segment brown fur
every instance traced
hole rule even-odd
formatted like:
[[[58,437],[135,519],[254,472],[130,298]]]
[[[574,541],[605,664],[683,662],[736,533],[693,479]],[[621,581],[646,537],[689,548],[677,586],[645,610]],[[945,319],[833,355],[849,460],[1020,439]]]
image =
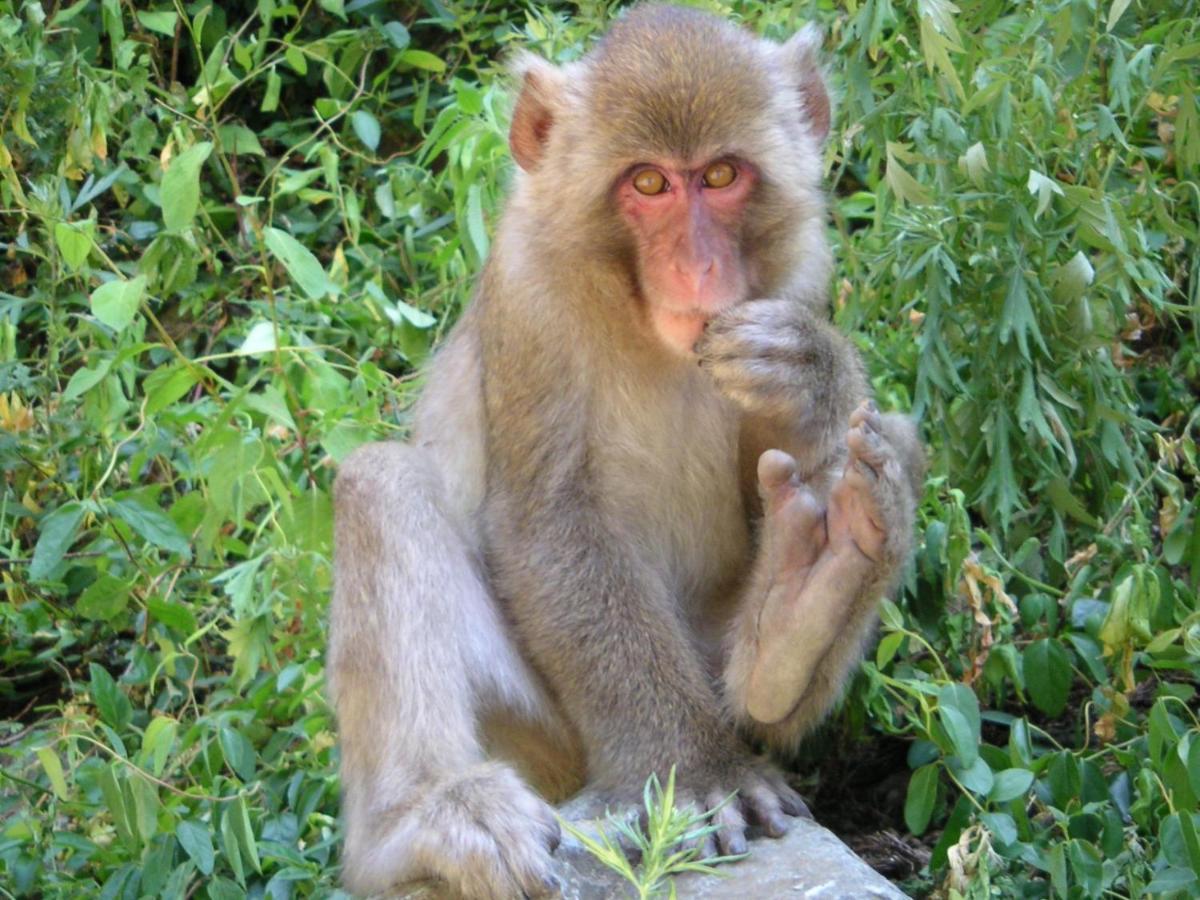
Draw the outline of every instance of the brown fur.
[[[737,790],[739,799],[721,813],[720,849],[739,852],[748,821],[780,834],[804,806],[771,765],[751,753],[747,736],[789,749],[833,704],[872,627],[875,602],[893,580],[908,547],[921,455],[910,423],[857,407],[868,394],[861,364],[850,343],[827,322],[828,255],[819,156],[830,113],[810,31],[775,46],[696,11],[645,5],[627,14],[591,54],[564,70],[524,57],[511,142],[521,169],[471,308],[434,360],[410,445],[370,444],[344,462],[336,486],[336,571],[329,667],[341,734],[348,888],[375,893],[409,877],[437,875],[466,897],[532,896],[546,890],[556,832],[548,806],[583,784],[614,802],[635,798],[648,774],[677,765],[683,799],[708,806]],[[751,294],[711,324],[695,356],[668,352],[649,329],[634,240],[613,206],[613,185],[634,163],[663,156],[703,160],[728,153],[753,161],[760,174],[736,235]],[[821,626],[810,635],[760,624],[792,621],[799,611]],[[755,478],[755,463],[768,448],[773,471]]]

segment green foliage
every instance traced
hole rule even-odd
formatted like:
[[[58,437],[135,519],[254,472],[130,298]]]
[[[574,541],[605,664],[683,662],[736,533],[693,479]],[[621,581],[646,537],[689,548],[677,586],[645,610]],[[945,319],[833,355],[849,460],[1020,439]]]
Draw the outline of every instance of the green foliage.
[[[442,0],[119,4],[116,0],[0,0],[0,632],[0,886],[45,896],[306,896],[334,891],[338,837],[333,722],[322,694],[332,466],[362,441],[404,433],[413,372],[457,314],[483,257],[509,168],[499,58],[515,43],[560,61],[576,57],[610,18],[609,3],[538,7]],[[1200,147],[1200,25],[1187,1],[1069,0],[1018,7],[998,0],[768,4],[706,3],[778,38],[809,18],[824,25],[841,113],[828,149],[840,277],[833,290],[839,321],[860,337],[882,404],[920,412],[933,456],[915,562],[839,719],[846,735],[862,724],[908,741],[912,779],[897,823],[934,841],[928,879],[957,896],[1194,895],[1199,874],[1200,729],[1195,682],[1200,670],[1200,510],[1198,472]]]
[[[610,814],[607,819],[607,827],[594,832],[561,819],[562,827],[598,860],[627,880],[633,887],[639,900],[665,896],[674,898],[676,894],[673,878],[684,873],[717,874],[716,864],[741,859],[745,855],[700,858],[704,840],[717,831],[717,826],[708,823],[707,814],[718,810],[678,809],[675,805],[675,767],[671,766],[665,788],[653,773],[645,784],[643,794],[645,822],[633,821]],[[631,854],[638,860],[636,864],[630,861]]]

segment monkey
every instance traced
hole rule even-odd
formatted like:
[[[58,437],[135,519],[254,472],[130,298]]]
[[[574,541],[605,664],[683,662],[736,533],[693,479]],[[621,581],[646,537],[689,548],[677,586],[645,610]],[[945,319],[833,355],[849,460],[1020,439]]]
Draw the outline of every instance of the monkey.
[[[678,801],[713,813],[717,850],[742,854],[750,825],[778,837],[806,807],[767,753],[786,754],[831,710],[873,631],[878,599],[895,585],[910,546],[924,457],[911,420],[876,410],[859,353],[829,321],[828,285],[833,263],[827,240],[822,157],[832,113],[813,28],[777,44],[696,9],[635,5],[581,60],[557,67],[529,53],[518,57],[510,142],[515,178],[472,299],[434,356],[414,411],[410,441],[366,444],[342,461],[334,486],[335,551],[328,670],[340,736],[345,886],[356,893],[381,893],[407,880],[432,876],[466,899],[554,894],[552,855],[560,836],[554,805],[582,790],[618,807],[637,798],[647,777],[677,767]]]

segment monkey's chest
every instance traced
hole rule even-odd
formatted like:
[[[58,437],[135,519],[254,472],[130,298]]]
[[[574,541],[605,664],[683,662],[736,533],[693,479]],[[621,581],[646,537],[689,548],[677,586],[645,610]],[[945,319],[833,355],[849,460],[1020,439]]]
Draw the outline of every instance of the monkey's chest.
[[[629,416],[610,434],[605,453],[609,484],[616,485],[611,501],[619,504],[618,518],[635,530],[634,539],[647,562],[659,569],[684,602],[699,608],[707,605],[714,595],[728,592],[741,575],[748,559],[749,535],[738,475],[737,422],[726,405],[713,398],[692,398],[693,402],[661,403],[641,411],[644,418]]]

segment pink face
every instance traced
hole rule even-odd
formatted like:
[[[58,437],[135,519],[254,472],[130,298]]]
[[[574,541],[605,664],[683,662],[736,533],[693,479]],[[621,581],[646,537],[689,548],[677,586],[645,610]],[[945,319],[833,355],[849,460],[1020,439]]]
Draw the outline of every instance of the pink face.
[[[746,203],[758,175],[752,166],[735,158],[721,157],[690,167],[673,164],[640,164],[630,169],[617,185],[617,205],[636,237],[640,278],[652,326],[663,342],[680,353],[690,353],[710,318],[745,299],[749,280],[736,239]]]

